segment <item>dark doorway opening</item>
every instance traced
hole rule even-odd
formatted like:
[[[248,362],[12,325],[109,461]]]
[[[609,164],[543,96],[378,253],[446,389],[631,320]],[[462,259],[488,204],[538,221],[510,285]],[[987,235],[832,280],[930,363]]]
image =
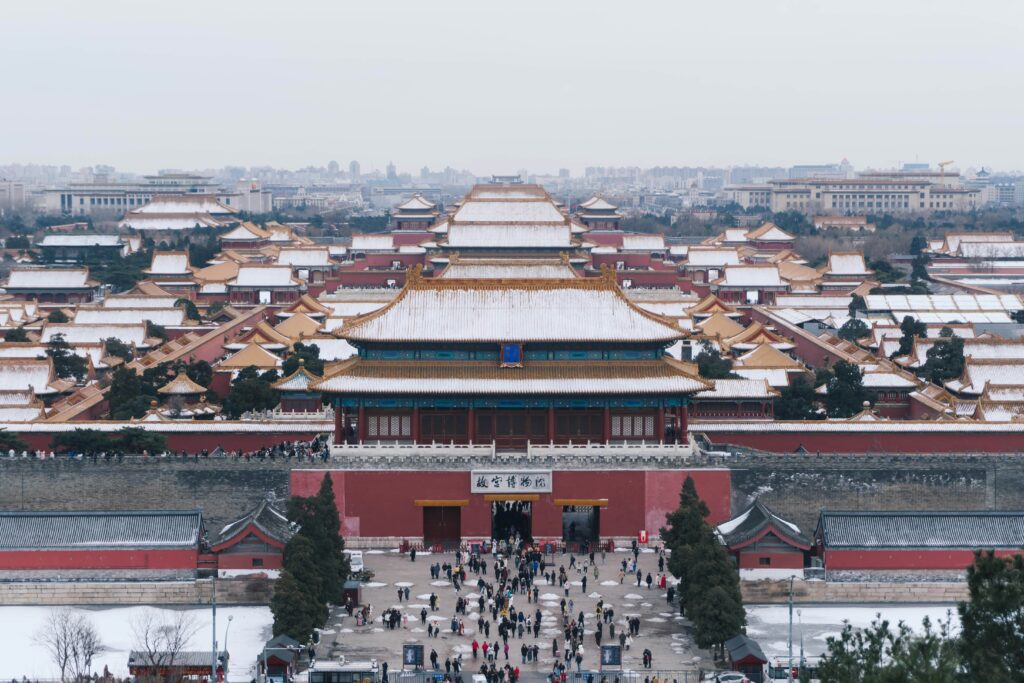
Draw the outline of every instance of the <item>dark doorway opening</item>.
[[[532,541],[532,501],[525,501],[511,500],[509,501],[492,501],[491,505],[492,511],[492,539],[507,541],[511,539],[521,541]]]
[[[568,543],[595,543],[599,541],[600,535],[600,507],[596,506],[576,505],[576,506],[563,506],[562,522],[563,530],[563,540]]]
[[[443,546],[457,546],[461,539],[461,507],[455,506],[425,506],[423,510],[423,526],[424,544],[429,547],[439,544]]]

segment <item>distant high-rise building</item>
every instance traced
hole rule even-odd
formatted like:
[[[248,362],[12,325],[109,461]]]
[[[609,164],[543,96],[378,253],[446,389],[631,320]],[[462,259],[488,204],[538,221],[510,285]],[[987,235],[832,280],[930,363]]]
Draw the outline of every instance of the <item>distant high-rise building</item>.
[[[337,175],[340,170],[340,164],[335,160],[331,160],[328,164],[327,168],[329,173],[333,175]]]
[[[389,162],[386,167],[386,178],[390,181],[394,181],[398,178],[396,166],[393,162]]]
[[[560,168],[558,172],[559,178],[565,179],[570,178],[570,170],[566,168]]]
[[[351,180],[355,181],[360,179],[361,175],[360,169],[360,165],[358,161],[352,160],[349,165],[349,173]]]
[[[425,180],[426,179],[430,176],[430,171],[429,167],[425,166],[421,168],[420,173],[420,178]]]

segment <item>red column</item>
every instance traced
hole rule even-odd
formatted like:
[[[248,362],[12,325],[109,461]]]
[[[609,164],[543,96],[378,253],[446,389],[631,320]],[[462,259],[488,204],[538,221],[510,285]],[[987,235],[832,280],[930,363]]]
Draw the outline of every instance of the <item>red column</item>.
[[[335,406],[335,412],[334,421],[335,433],[334,444],[340,444],[344,443],[343,417],[343,413],[340,406]]]
[[[658,407],[656,421],[656,436],[659,442],[665,441],[665,409],[662,405]]]
[[[611,441],[611,419],[610,408],[607,406],[603,408],[603,442],[607,444]]]
[[[417,405],[412,411],[412,416],[411,435],[413,443],[419,443],[420,439],[420,430],[419,409]]]
[[[556,430],[555,425],[555,414],[553,404],[548,409],[548,426],[547,433],[549,442],[552,443],[555,441]]]
[[[688,440],[688,420],[689,416],[688,411],[688,406],[683,406],[681,409],[681,430],[680,439],[681,443],[686,443]]]
[[[366,433],[365,406],[359,405],[357,413],[357,442],[361,443],[365,439]]]
[[[475,415],[474,407],[469,407],[467,411],[467,431],[468,441],[472,444],[475,440],[476,436]]]

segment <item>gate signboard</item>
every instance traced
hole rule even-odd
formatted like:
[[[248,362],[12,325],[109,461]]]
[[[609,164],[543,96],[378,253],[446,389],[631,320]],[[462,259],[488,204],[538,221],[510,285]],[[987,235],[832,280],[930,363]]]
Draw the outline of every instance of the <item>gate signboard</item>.
[[[552,489],[552,470],[489,469],[471,471],[471,493],[509,494],[524,493],[550,493]]]

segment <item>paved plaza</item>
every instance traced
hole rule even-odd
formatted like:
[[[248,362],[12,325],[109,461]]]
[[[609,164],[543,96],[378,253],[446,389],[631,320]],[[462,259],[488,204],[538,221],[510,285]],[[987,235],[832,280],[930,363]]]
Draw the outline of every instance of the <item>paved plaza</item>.
[[[431,564],[455,564],[454,553],[418,553],[415,562],[396,551],[365,551],[365,565],[375,576],[363,586],[362,601],[372,607],[370,623],[361,626],[341,608],[335,608],[322,635],[318,656],[336,658],[341,654],[349,661],[375,660],[388,663],[390,673],[400,670],[402,646],[408,643],[422,644],[427,668],[431,649],[437,652],[442,675],[446,658],[462,657],[462,679],[468,681],[485,660],[473,660],[471,642],[485,640],[478,634],[477,575],[467,569],[466,583],[458,593],[449,580],[430,578]],[[570,554],[554,554],[554,566],[549,566],[547,572],[565,565],[570,580],[568,601],[572,601],[572,619],[583,611],[585,623],[582,670],[598,670],[598,650],[594,635],[598,600],[614,610],[615,638],[609,638],[609,627],[604,625],[602,644],[618,644],[618,635],[632,616],[640,619],[639,635],[633,638],[631,649],[623,651],[623,669],[643,672],[642,652],[649,648],[653,656],[651,675],[656,671],[709,670],[713,666],[708,652],[694,646],[689,622],[678,615],[666,600],[666,590],[657,588],[658,559],[654,551],[642,551],[638,560],[645,580],[649,572],[654,579],[654,587],[636,586],[636,575],[627,574],[620,585],[621,561],[634,559],[630,552],[596,553],[597,579],[589,569],[585,593],[579,569],[569,569]],[[532,616],[539,607],[543,616],[538,638],[527,632],[523,638],[509,638],[509,663],[520,668],[523,679],[535,679],[550,672],[555,661],[552,655],[552,640],[557,638],[559,654],[565,656],[560,602],[565,596],[565,589],[538,576],[538,605],[527,601],[527,594],[514,594],[513,607]],[[380,615],[393,607],[406,616],[395,631],[386,629]],[[539,661],[522,663],[521,644],[539,645]],[[451,631],[452,615],[462,618],[465,632],[461,635]],[[469,602],[465,615],[455,615],[456,600],[461,596]],[[484,555],[489,567],[484,580],[494,583],[492,555]],[[501,643],[496,623],[491,622],[488,641]],[[398,601],[398,588],[409,588],[409,600]],[[438,637],[428,637],[428,623],[440,628]],[[430,594],[438,597],[438,610],[430,611]],[[428,610],[427,624],[421,623],[422,609]],[[507,662],[501,653],[495,664],[500,667]],[[576,558],[579,566],[587,562],[586,556]]]

